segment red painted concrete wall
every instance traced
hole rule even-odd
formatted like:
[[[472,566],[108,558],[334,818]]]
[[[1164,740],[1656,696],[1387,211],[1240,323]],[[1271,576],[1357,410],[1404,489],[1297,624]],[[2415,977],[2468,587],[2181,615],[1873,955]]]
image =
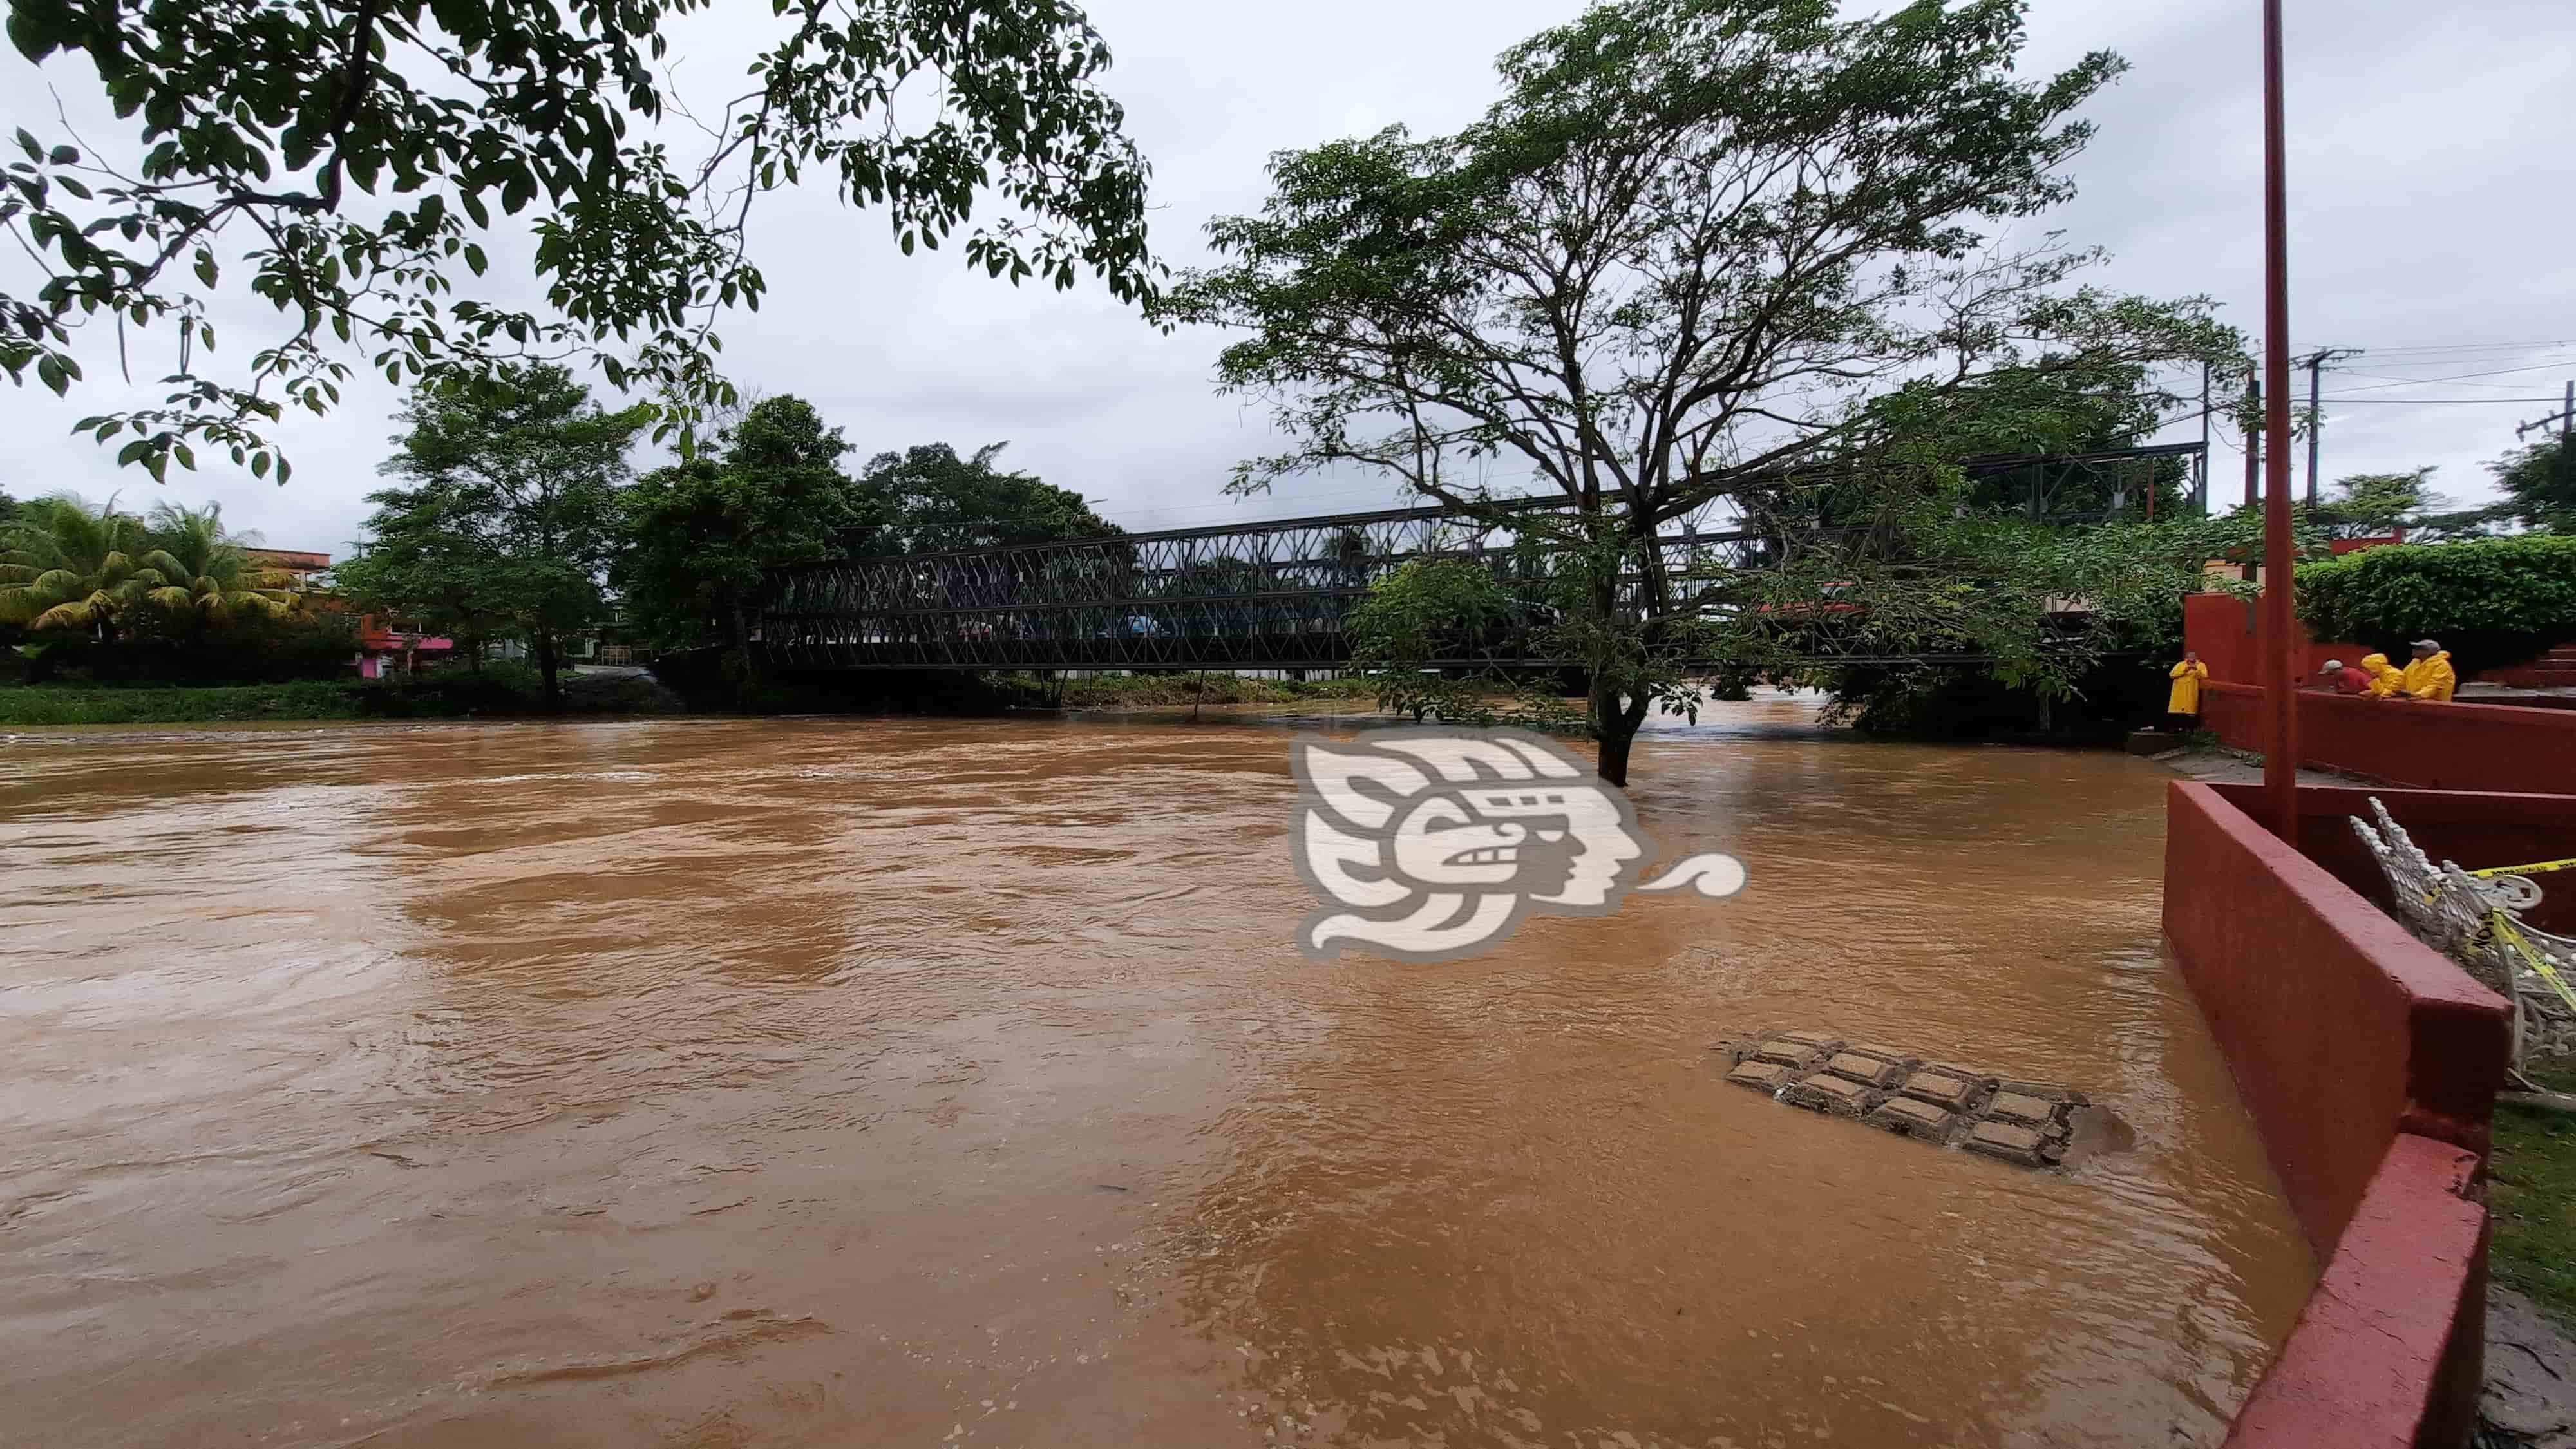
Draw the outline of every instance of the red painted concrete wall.
[[[2183,599],[2185,646],[2211,665],[2210,681],[2254,686],[2260,679],[2261,640],[2259,622],[2260,601],[2223,594],[2187,594]],[[2355,664],[2371,650],[2365,645],[2312,640],[2303,626],[2297,626],[2292,650],[2302,661],[2302,678],[2311,677],[2329,658]]]
[[[2321,1251],[2337,1241],[2395,1132],[2410,1131],[2481,1152],[2510,1041],[2504,1003],[2312,861],[2285,845],[2209,786],[2176,781],[2169,789],[2163,916],[2165,933],[2240,1087],[2293,1209]]]
[[[2176,781],[2168,792],[2164,933],[2230,1067],[2294,1213],[2327,1262],[2316,1292],[2230,1434],[2231,1446],[2455,1446],[2465,1444],[2479,1386],[2485,1275],[2485,1208],[2471,1198],[2509,1045],[2506,1005],[2312,861],[2275,838],[2211,786]],[[2321,815],[2343,801],[2321,798],[2311,809]]]
[[[2372,819],[2368,801],[2376,797],[2432,860],[2453,860],[2470,869],[2539,862],[2576,855],[2576,795],[2418,790],[2383,787],[2308,787],[2299,790],[2300,852],[2377,907],[2389,904],[2386,879],[2349,824],[2351,818]],[[2543,902],[2523,917],[2539,929],[2576,936],[2576,872],[2534,878],[2543,888]],[[2250,815],[2259,811],[2259,785],[2214,785],[2219,795]]]
[[[2298,735],[2303,763],[2339,769],[2403,785],[2450,790],[2576,794],[2576,711],[2468,703],[2377,700],[2302,689],[2298,694]],[[2203,691],[2203,724],[2232,748],[2261,749],[2263,689],[2217,681],[2214,675]]]
[[[2236,1418],[2226,1444],[2247,1449],[2434,1449],[2467,1444],[2480,1388],[2488,1222],[2473,1192],[2480,1166],[2478,1155],[2429,1138],[2396,1135],[2283,1348]]]

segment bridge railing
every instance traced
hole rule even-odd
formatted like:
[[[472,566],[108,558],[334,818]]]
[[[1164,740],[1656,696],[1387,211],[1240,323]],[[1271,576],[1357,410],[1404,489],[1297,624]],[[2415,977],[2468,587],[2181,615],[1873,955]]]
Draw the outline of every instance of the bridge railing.
[[[1505,501],[1470,515],[1443,507],[1420,507],[958,550],[844,559],[775,569],[757,627],[758,644],[775,663],[802,668],[1073,669],[1314,667],[1348,662],[1347,620],[1376,584],[1415,559],[1438,557],[1479,561],[1521,606],[1510,624],[1461,642],[1452,666],[1544,664],[1531,635],[1549,620],[1542,598],[1555,581],[1553,557],[1527,548],[1516,522],[1572,507],[1565,497]],[[1962,466],[2038,517],[2066,508],[2127,513],[2156,488],[2201,472],[2195,443],[2056,458],[1970,459]],[[1681,614],[1723,611],[1716,595],[1730,570],[1769,566],[1853,529],[1772,523],[1713,531],[1684,529],[1660,535],[1659,609]],[[1625,606],[1642,615],[1643,581],[1630,579]],[[1801,633],[1817,634],[1820,615],[1800,615]]]

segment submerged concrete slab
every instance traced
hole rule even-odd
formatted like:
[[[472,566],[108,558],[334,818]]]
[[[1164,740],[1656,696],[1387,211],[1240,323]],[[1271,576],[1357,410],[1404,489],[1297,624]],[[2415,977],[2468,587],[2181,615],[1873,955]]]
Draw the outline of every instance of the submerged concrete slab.
[[[1725,1077],[1728,1082],[1768,1092],[1775,1091],[1795,1079],[1796,1074],[1790,1067],[1773,1062],[1747,1061],[1736,1065]]]
[[[1825,1069],[1832,1074],[1878,1090],[1891,1090],[1906,1078],[1907,1070],[1893,1062],[1848,1051],[1836,1055],[1825,1064]]]
[[[1818,1073],[1787,1086],[1780,1099],[1791,1104],[1830,1114],[1857,1118],[1865,1115],[1885,1101],[1886,1093],[1878,1089],[1828,1073]]]
[[[2063,1153],[2063,1138],[2026,1127],[2003,1122],[1985,1121],[1974,1125],[1960,1144],[1969,1151],[2032,1167],[2047,1166]]]
[[[1896,1097],[1887,1101],[1870,1114],[1866,1121],[1887,1130],[1933,1142],[1946,1141],[1958,1121],[1957,1115],[1930,1103],[1907,1097]]]
[[[1911,1073],[1898,1088],[1903,1096],[1934,1105],[1949,1113],[1969,1112],[1982,1104],[1988,1089],[1982,1079],[1927,1068]]]
[[[2013,1077],[1872,1042],[1851,1043],[1824,1030],[1767,1031],[1717,1044],[1730,1065],[1729,1082],[1774,1093],[1781,1101],[1824,1114],[1862,1119],[1885,1130],[2029,1167],[2066,1165],[2084,1123],[2081,1159],[2127,1148],[2134,1140],[2113,1113],[2092,1107],[2083,1092],[2059,1083]]]

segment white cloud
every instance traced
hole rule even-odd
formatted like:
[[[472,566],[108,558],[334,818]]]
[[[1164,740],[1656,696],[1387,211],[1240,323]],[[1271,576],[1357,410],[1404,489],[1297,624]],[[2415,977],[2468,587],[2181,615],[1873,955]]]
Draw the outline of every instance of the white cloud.
[[[866,453],[942,439],[964,447],[1009,439],[1009,462],[1084,493],[1130,527],[1175,526],[1393,502],[1390,486],[1356,476],[1312,480],[1250,505],[1219,492],[1233,462],[1272,443],[1262,410],[1210,388],[1217,335],[1155,332],[1097,290],[1015,289],[968,272],[954,251],[903,257],[881,220],[811,194],[771,199],[754,240],[773,290],[764,310],[724,326],[731,374],[748,388],[807,395]],[[2566,243],[2564,68],[2576,21],[2556,0],[2446,8],[2361,0],[2290,7],[2293,344],[2399,349],[2504,341],[2576,342],[2576,255]],[[1173,262],[1198,261],[1207,217],[1258,206],[1269,153],[1400,122],[1424,133],[1456,129],[1493,98],[1493,54],[1576,9],[1564,0],[1437,4],[1318,0],[1291,7],[1100,0],[1092,13],[1119,58],[1109,81],[1155,169],[1156,243]],[[2212,293],[2248,331],[2260,326],[2260,164],[2256,8],[2229,0],[2107,6],[2088,0],[2039,0],[2030,73],[2104,46],[2130,57],[2135,69],[2090,108],[2102,132],[2076,170],[2084,194],[2047,223],[2116,253],[2104,284],[2147,293]],[[2553,397],[2576,368],[2576,345],[2526,354],[2377,351],[2326,377],[2329,409],[2324,475],[2435,463],[2454,494],[2484,494],[2482,462],[2513,444],[2512,425],[2555,404],[2406,405],[2382,397]],[[280,545],[341,550],[355,533],[390,434],[394,389],[362,372],[342,411],[281,429],[298,471],[282,488],[215,464],[160,491],[185,500],[222,499],[229,518]],[[0,488],[22,496],[58,486],[150,499],[156,486],[66,430],[73,419],[153,392],[115,387],[112,351],[85,358],[93,382],[64,403],[31,388],[0,400]],[[738,66],[734,37],[704,16],[682,43],[688,84],[711,97]],[[53,115],[34,70],[11,56],[0,69],[14,101],[8,121],[46,131]],[[268,319],[253,305],[218,317],[229,355],[245,356]],[[2546,363],[2538,370],[2407,389],[2378,382]],[[2234,497],[2235,455],[2219,450],[2215,497]],[[46,69],[84,118],[78,69]]]

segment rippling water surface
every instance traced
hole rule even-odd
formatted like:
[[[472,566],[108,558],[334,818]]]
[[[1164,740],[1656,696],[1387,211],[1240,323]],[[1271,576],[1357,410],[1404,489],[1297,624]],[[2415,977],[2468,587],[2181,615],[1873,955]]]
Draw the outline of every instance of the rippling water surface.
[[[2157,932],[2163,773],[2114,755],[1864,744],[1809,729],[1799,704],[1729,705],[1640,744],[1633,795],[1666,854],[1725,848],[1752,871],[1734,902],[1638,897],[1611,919],[1538,918],[1486,958],[1432,967],[1300,958],[1291,933],[1311,903],[1288,864],[1288,730],[1274,721],[688,721],[17,735],[0,751],[0,1443],[680,1446],[1265,1444],[1643,1446],[2216,1444],[2315,1272]],[[2130,1124],[2135,1144],[2060,1175],[2028,1172],[1803,1113],[1718,1081],[1706,1044],[1731,1029],[1814,1024],[2086,1087]]]

